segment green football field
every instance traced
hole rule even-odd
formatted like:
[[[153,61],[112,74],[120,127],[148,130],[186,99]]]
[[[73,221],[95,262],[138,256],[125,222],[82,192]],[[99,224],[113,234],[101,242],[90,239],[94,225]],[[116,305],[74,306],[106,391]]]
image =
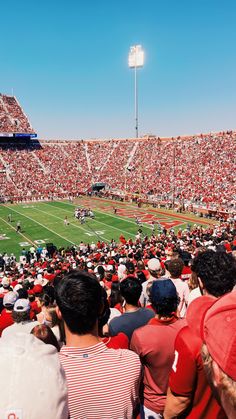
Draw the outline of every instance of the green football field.
[[[197,218],[191,215],[179,215],[169,211],[155,209],[150,206],[143,206],[140,210],[136,205],[129,203],[123,203],[109,200],[83,197],[77,199],[72,203],[68,201],[36,202],[21,204],[16,204],[0,205],[0,253],[7,252],[19,256],[23,247],[27,249],[32,245],[52,243],[58,247],[77,245],[82,241],[87,243],[96,242],[99,240],[108,241],[112,239],[119,240],[121,233],[127,238],[134,238],[137,233],[138,227],[136,223],[136,216],[140,219],[142,226],[143,234],[150,236],[152,231],[151,226],[152,221],[168,228],[185,229],[188,223],[209,224],[209,221]],[[95,215],[94,219],[86,219],[85,224],[81,225],[79,221],[74,218],[74,209],[79,206],[92,209]],[[21,224],[21,233],[16,233],[16,225],[19,220]],[[64,219],[66,215],[70,225],[64,225]],[[8,214],[11,214],[11,222],[8,221]],[[118,209],[114,215],[114,207]],[[156,233],[158,230],[158,224],[156,224]]]

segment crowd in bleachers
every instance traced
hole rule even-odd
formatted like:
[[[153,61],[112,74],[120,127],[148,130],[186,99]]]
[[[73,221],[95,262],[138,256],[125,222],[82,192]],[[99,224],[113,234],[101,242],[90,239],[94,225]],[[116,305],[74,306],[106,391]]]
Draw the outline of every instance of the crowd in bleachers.
[[[231,209],[235,210],[236,200],[235,179],[236,163],[235,159],[236,151],[236,132],[214,134],[194,137],[163,140],[155,138],[138,140],[86,141],[41,142],[41,147],[34,149],[30,146],[10,145],[1,145],[1,176],[3,180],[0,189],[0,195],[18,200],[34,198],[62,197],[88,191],[94,182],[103,182],[107,184],[111,191],[118,191],[129,194],[139,193],[141,197],[150,197],[161,200],[165,199],[187,204],[196,204],[211,208]]]
[[[94,182],[105,182],[112,191],[189,205],[195,204],[203,206],[232,210],[230,221],[204,227],[195,224],[182,231],[153,229],[150,237],[142,236],[140,228],[134,240],[121,234],[119,242],[81,243],[77,246],[57,249],[53,244],[32,246],[27,250],[23,248],[19,260],[12,254],[0,253],[0,417],[32,419],[85,419],[181,418],[234,418],[236,409],[236,369],[235,364],[236,308],[236,193],[235,189],[236,155],[236,133],[228,132],[184,138],[169,139],[149,138],[128,140],[84,141],[43,141],[37,147],[32,144],[0,144],[0,198],[16,201],[70,197],[89,191]],[[0,95],[0,132],[32,131],[28,121],[14,97]]]
[[[11,133],[15,132],[26,133],[33,133],[33,130],[27,117],[24,113],[16,98],[13,96],[11,96],[0,94],[0,133]]]
[[[92,184],[96,182],[102,182],[107,184],[111,191],[118,191],[128,194],[138,193],[142,197],[150,196],[156,199],[189,204],[194,204],[211,207],[235,209],[236,193],[235,189],[236,153],[236,132],[229,131],[216,134],[204,134],[182,138],[162,139],[154,137],[147,137],[140,139],[85,141],[42,141],[40,146],[35,148],[30,145],[0,145],[0,169],[1,175],[0,196],[14,200],[33,199],[46,199],[51,196],[56,197],[63,197],[88,191]],[[33,131],[29,121],[15,97],[6,95],[0,94],[0,133],[10,133],[17,132],[32,133]]]
[[[109,243],[99,241],[90,245],[82,242],[76,247],[58,249],[54,246],[32,245],[28,250],[22,249],[19,262],[13,255],[0,254],[0,351],[1,383],[9,387],[13,381],[17,387],[17,395],[12,391],[0,394],[0,415],[6,411],[13,416],[20,409],[26,419],[38,419],[43,416],[49,419],[68,419],[68,408],[71,419],[93,418],[108,419],[155,418],[194,417],[226,418],[231,405],[235,406],[236,398],[231,395],[229,404],[214,397],[204,372],[201,351],[203,340],[198,334],[201,320],[215,304],[219,315],[219,303],[228,306],[226,325],[223,318],[218,318],[217,330],[212,330],[216,340],[215,346],[208,331],[204,341],[211,344],[209,351],[221,365],[227,354],[218,350],[219,340],[223,333],[228,355],[233,344],[231,340],[235,335],[235,315],[228,311],[236,308],[236,229],[235,223],[204,227],[196,225],[177,234],[173,230],[154,233],[149,237],[138,237],[134,240],[122,235],[118,243],[113,240]],[[234,379],[234,352],[223,370]],[[29,399],[29,392],[37,393],[40,400],[44,400],[45,392],[50,394],[45,403],[32,403]],[[23,373],[25,385],[20,385]],[[16,367],[10,368],[14,358]]]

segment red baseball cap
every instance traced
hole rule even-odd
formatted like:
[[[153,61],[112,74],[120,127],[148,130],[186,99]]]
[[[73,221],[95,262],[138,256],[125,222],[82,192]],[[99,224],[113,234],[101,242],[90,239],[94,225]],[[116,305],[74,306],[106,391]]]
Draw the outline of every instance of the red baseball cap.
[[[36,284],[33,288],[32,290],[34,294],[41,294],[43,290],[43,289],[42,285],[38,284]]]
[[[207,346],[209,352],[212,358],[227,375],[236,381],[236,292],[234,291],[225,295],[217,300],[208,310],[205,315],[201,330],[203,339]]]

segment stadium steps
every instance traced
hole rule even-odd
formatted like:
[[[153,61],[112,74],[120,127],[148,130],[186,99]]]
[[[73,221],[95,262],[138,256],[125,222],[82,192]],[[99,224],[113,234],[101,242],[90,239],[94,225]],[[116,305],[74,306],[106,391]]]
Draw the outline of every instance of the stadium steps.
[[[133,149],[131,151],[130,156],[125,167],[128,169],[129,168],[131,164],[135,154],[138,147],[138,144],[140,143],[136,142],[135,143]]]
[[[65,156],[70,159],[70,156],[68,152],[67,154],[67,150],[66,152],[65,147],[62,147],[61,149]],[[82,173],[82,167],[78,164],[75,162],[74,162],[76,166],[79,170],[79,173]]]
[[[85,153],[87,161],[89,172],[91,172],[91,163],[88,150],[88,146],[86,142],[84,145],[85,149]]]
[[[5,161],[1,155],[0,156],[0,160],[2,163],[5,169],[5,172],[6,178],[8,182],[12,182],[15,186],[15,184],[11,178],[11,173],[12,173],[9,167],[9,164]]]
[[[3,97],[0,93],[0,103],[4,111],[6,116],[7,116],[9,120],[11,125],[14,126],[14,118],[12,118],[8,109],[3,99]]]
[[[32,154],[37,161],[40,166],[45,174],[49,173],[51,171],[47,169],[36,154],[33,152],[32,153]]]
[[[114,145],[107,157],[107,158],[102,166],[100,170],[101,173],[106,166],[116,147],[114,146],[116,145]]]

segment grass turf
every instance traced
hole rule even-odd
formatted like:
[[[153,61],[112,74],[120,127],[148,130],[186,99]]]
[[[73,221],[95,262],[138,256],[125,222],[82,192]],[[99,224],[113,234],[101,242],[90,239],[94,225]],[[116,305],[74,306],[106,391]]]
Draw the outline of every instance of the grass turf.
[[[130,237],[135,238],[138,227],[135,221],[135,217],[138,216],[142,223],[143,234],[151,236],[151,225],[152,220],[158,221],[164,226],[177,228],[186,228],[187,224],[200,223],[209,223],[195,217],[182,217],[169,211],[158,211],[150,207],[146,207],[139,209],[135,205],[90,198],[81,198],[76,200],[73,204],[67,201],[43,202],[34,202],[26,204],[4,205],[0,205],[0,253],[6,252],[19,256],[23,247],[27,250],[32,244],[35,246],[40,243],[44,245],[49,242],[55,244],[57,247],[77,245],[82,241],[87,243],[96,242],[99,240],[110,241],[112,238],[118,240],[122,233],[126,238]],[[81,225],[79,221],[74,218],[74,209],[78,206],[90,207],[93,211],[95,215],[95,219],[86,219],[86,223]],[[16,224],[19,220],[21,224],[21,233],[16,233]],[[66,215],[70,225],[65,226],[63,221]],[[8,214],[11,214],[12,222],[8,221]],[[117,214],[114,214],[114,205],[117,209]]]

